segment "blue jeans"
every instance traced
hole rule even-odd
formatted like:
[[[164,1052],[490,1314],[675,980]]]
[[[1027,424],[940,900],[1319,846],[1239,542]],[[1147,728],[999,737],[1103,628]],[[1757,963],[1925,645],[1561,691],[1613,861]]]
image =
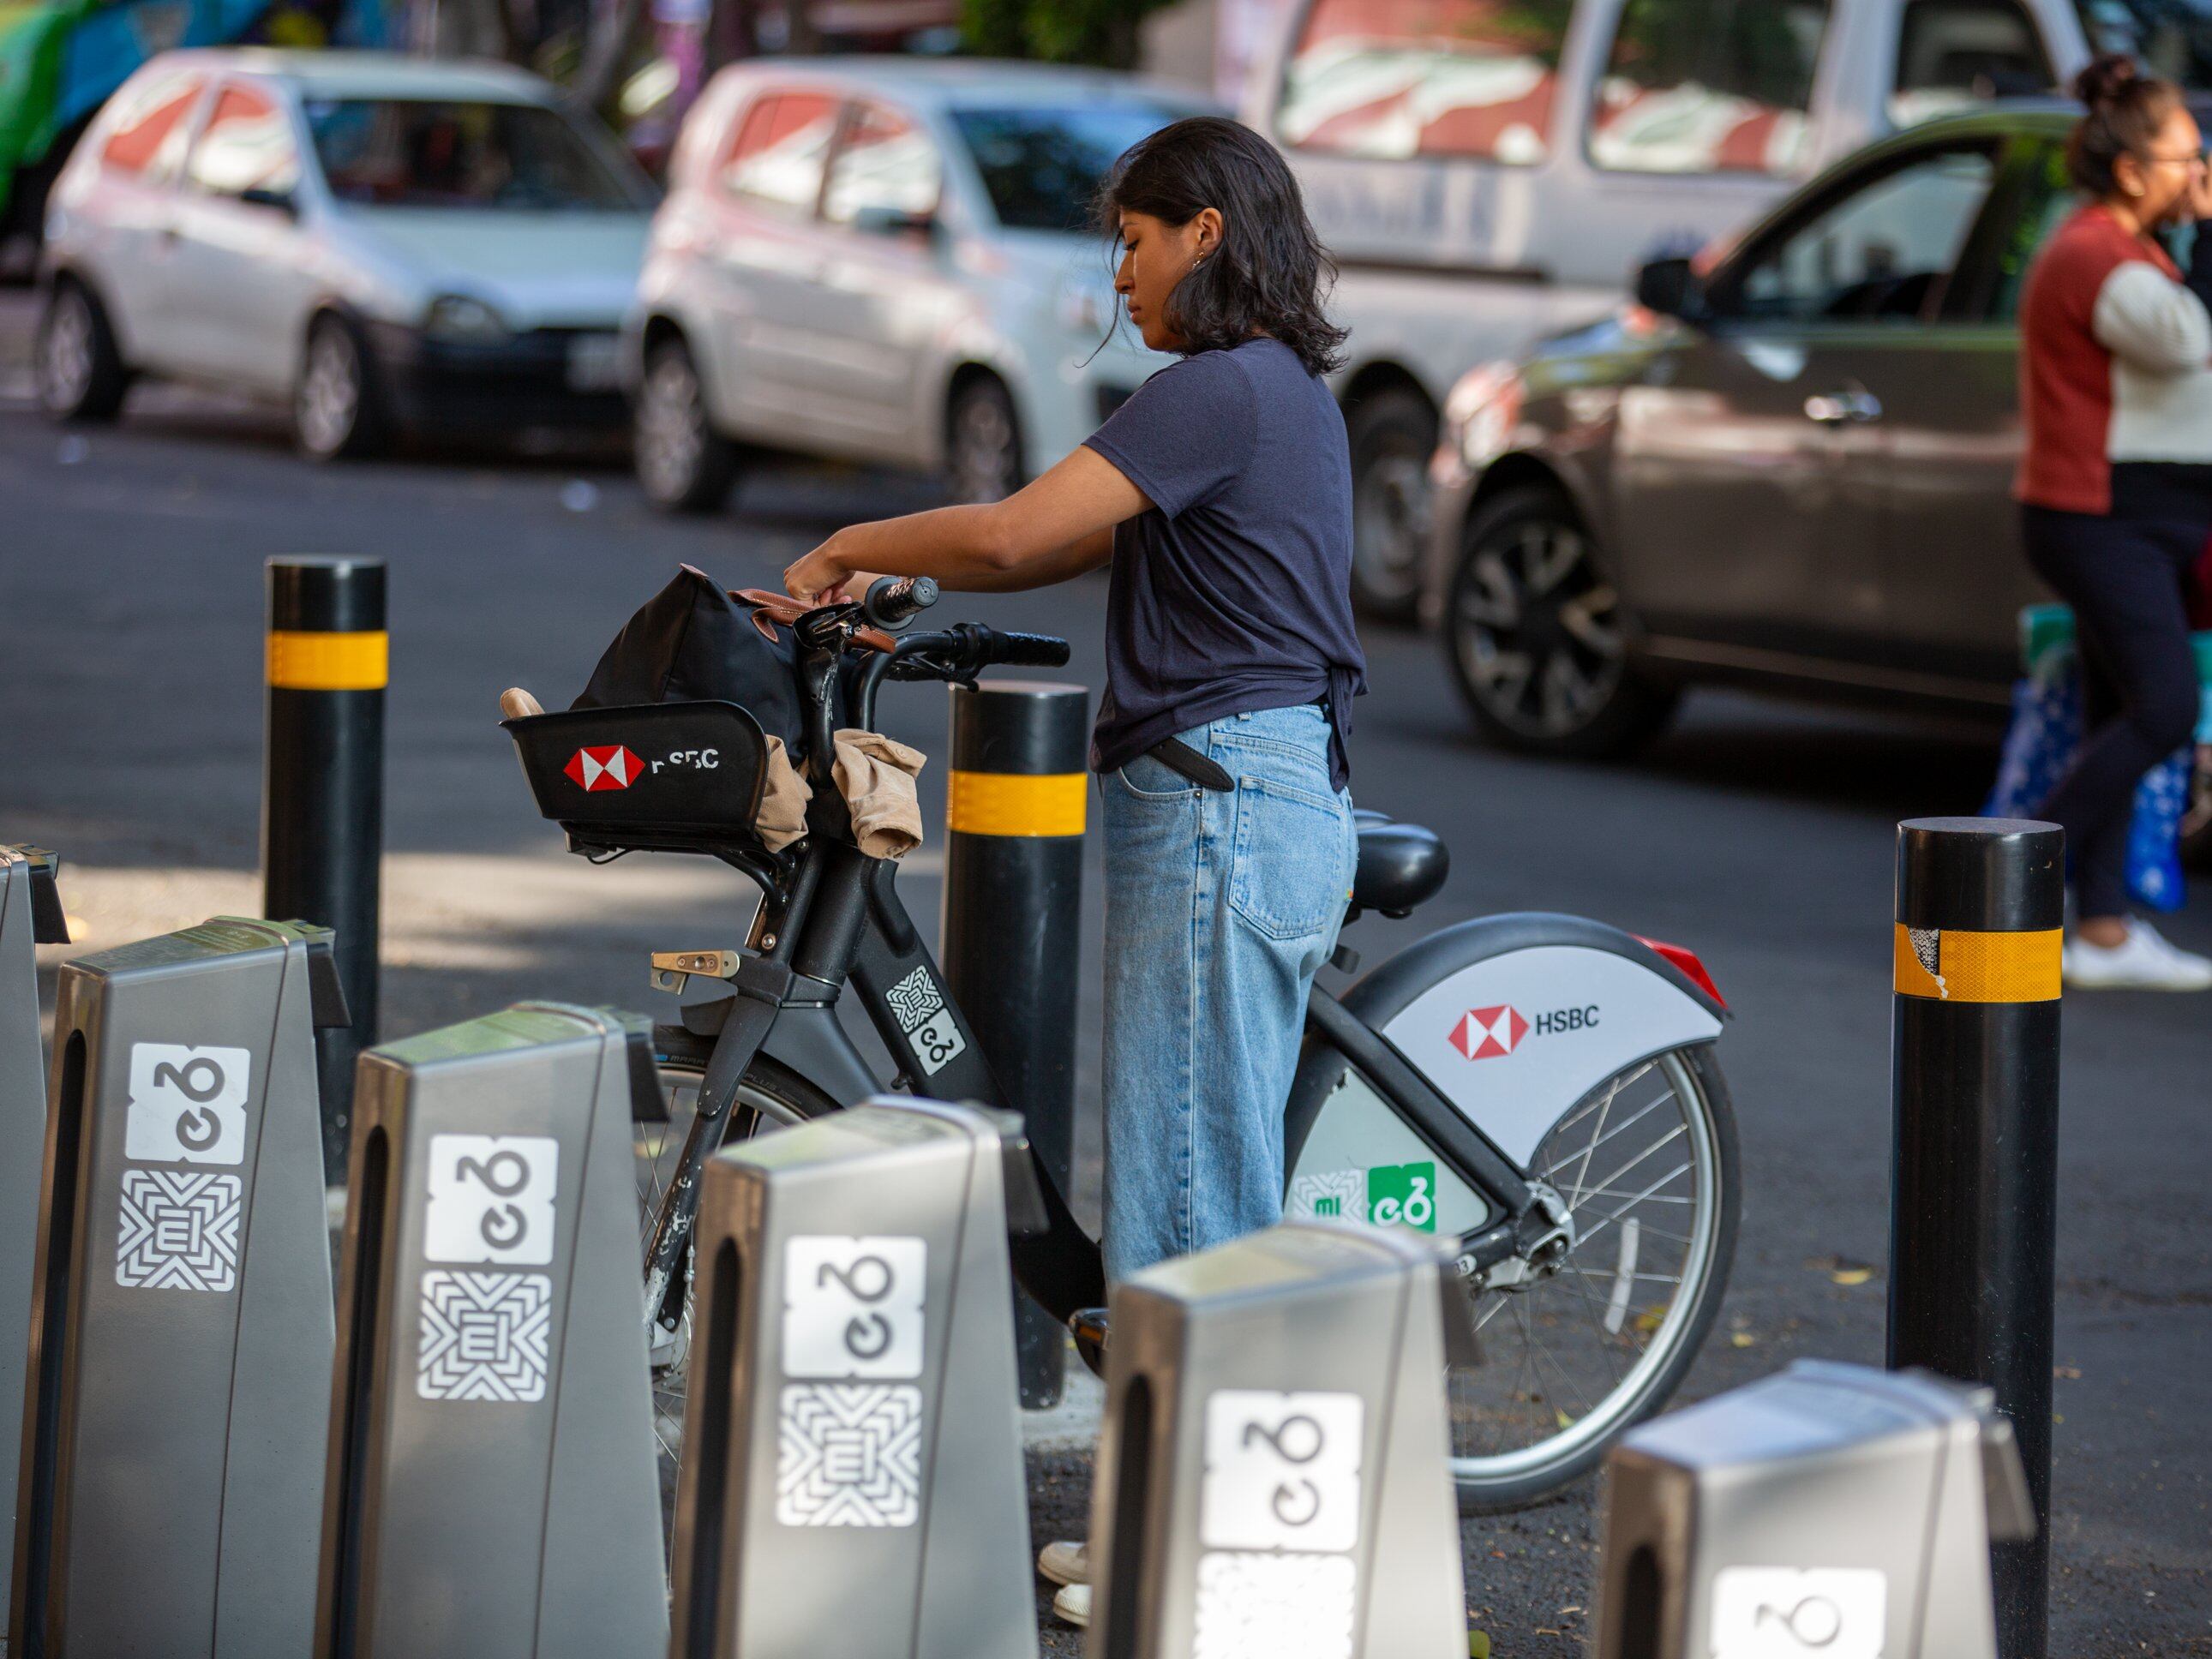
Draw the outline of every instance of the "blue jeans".
[[[1284,1115],[1300,1048],[1304,1006],[1316,972],[1330,953],[1347,904],[1357,848],[1349,795],[1330,787],[1328,720],[1309,704],[1224,717],[1179,735],[1236,779],[1233,792],[1205,791],[1147,755],[1101,777],[1106,864],[1104,1099],[1104,1255],[1109,1278],[1116,1281],[1155,1261],[1221,1243],[1279,1220],[1284,1182]]]

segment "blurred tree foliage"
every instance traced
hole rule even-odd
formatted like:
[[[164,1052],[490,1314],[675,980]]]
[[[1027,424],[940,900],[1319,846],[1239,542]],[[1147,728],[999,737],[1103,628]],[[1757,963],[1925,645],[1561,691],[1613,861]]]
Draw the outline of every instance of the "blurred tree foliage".
[[[1123,70],[1134,69],[1138,61],[1141,19],[1174,0],[962,0],[963,39],[969,50],[985,56],[1093,64]]]

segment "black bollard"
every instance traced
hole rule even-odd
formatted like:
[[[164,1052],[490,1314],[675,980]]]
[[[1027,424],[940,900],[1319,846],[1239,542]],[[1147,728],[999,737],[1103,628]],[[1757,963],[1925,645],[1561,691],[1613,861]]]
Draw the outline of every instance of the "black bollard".
[[[387,669],[385,564],[380,560],[338,557],[271,559],[267,567],[267,708],[262,829],[264,915],[309,921],[334,930],[336,958],[351,1024],[316,1033],[325,1177],[331,1185],[345,1182],[355,1060],[375,1038],[378,1017],[378,951],[384,769],[384,709]]]
[[[941,933],[942,970],[1008,1099],[1023,1114],[1031,1143],[1063,1194],[1069,1188],[1073,1152],[1073,1080],[1081,906],[1082,849],[1088,793],[1088,694],[1080,685],[1003,680],[952,690],[947,860]],[[1016,1290],[1016,1332],[1022,1404],[1030,1410],[1050,1407],[1060,1399],[1065,1376],[1066,1334],[1056,1320]]]
[[[2012,1421],[2034,1504],[2034,1539],[1993,1546],[1992,1562],[1999,1651],[2003,1659],[2045,1659],[2047,1632],[2063,832],[2045,822],[1934,817],[1899,825],[1895,900],[1893,1066],[1894,1134],[1887,1364],[1893,1370],[1917,1366],[1994,1388],[1998,1408]]]

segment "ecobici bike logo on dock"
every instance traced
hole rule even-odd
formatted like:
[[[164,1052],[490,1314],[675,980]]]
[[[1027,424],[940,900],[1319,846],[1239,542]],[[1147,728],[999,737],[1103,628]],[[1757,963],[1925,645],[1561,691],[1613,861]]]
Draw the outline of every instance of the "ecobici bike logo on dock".
[[[1436,1228],[1437,1170],[1433,1161],[1304,1176],[1293,1181],[1288,1209],[1291,1214],[1358,1220],[1433,1233]]]
[[[1600,1023],[1599,1005],[1591,1004],[1539,1012],[1533,1023],[1510,1005],[1470,1010],[1455,1024],[1449,1040],[1469,1060],[1509,1056],[1529,1036],[1541,1037],[1595,1029]]]
[[[562,769],[565,775],[587,793],[625,789],[641,776],[658,772],[665,766],[704,770],[719,769],[719,749],[713,748],[673,751],[662,759],[647,763],[623,744],[580,747]]]

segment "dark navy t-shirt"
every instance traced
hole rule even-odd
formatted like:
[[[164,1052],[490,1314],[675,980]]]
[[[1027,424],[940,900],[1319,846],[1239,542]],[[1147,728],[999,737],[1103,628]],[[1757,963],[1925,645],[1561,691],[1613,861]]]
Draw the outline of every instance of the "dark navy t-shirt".
[[[1364,690],[1364,663],[1351,611],[1352,493],[1346,426],[1332,395],[1286,345],[1260,337],[1233,348],[1199,352],[1153,374],[1087,442],[1142,490],[1155,507],[1117,526],[1110,576],[1106,649],[1109,681],[1094,733],[1092,767],[1102,772],[1117,768],[1166,738],[1228,714],[1322,702],[1334,729],[1331,766],[1338,788],[1346,785],[1351,697]]]

